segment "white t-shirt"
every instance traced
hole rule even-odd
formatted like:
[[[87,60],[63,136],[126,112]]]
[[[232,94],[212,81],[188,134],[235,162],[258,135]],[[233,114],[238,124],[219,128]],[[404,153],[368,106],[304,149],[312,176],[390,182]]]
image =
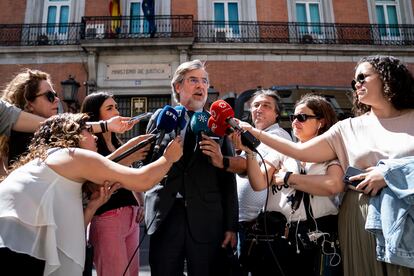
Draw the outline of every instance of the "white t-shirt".
[[[260,191],[254,191],[251,186],[248,179],[247,175],[243,175],[237,174],[236,177],[238,193],[239,207],[239,221],[249,221],[255,219],[258,215],[259,211],[264,207],[265,202],[267,193],[266,190]],[[286,139],[291,140],[290,135],[282,128],[276,123],[268,127],[264,131],[273,135],[276,135]],[[268,155],[276,151],[262,143],[257,147],[258,152],[265,158]],[[260,156],[257,156],[259,162],[261,162]],[[240,156],[245,156],[244,151]]]
[[[286,218],[291,221],[306,220],[306,213],[303,201],[303,199],[298,209],[292,214],[291,200],[292,200],[296,192],[296,190],[288,186],[279,186],[273,185],[269,187],[269,198],[267,207],[267,211],[278,211],[285,215]],[[314,218],[318,218],[329,215],[334,215],[338,214],[339,201],[338,196],[320,196],[310,195],[310,204]],[[284,171],[290,171],[294,173],[300,173],[300,165],[296,160],[283,155],[279,153],[268,155],[267,161],[271,163],[274,168],[279,169],[284,169]],[[304,168],[307,175],[322,175],[326,174],[326,171],[329,166],[335,164],[339,164],[337,160],[320,163],[306,163]]]

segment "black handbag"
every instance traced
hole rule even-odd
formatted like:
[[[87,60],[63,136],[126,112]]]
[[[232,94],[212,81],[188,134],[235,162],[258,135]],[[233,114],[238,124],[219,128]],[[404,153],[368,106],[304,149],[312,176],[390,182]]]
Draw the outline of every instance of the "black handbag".
[[[266,212],[260,212],[254,223],[251,225],[250,229],[247,229],[246,239],[247,241],[252,240],[272,240],[283,235],[283,231],[287,221],[285,217],[282,213],[274,211],[270,211]]]

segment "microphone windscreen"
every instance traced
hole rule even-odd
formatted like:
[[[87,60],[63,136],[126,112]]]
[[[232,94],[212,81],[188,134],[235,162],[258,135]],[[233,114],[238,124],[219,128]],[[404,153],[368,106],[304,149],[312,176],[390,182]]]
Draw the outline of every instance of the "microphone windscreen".
[[[210,115],[206,112],[195,112],[191,119],[190,123],[191,131],[192,129],[193,133],[198,134],[201,132],[205,132],[209,130],[208,123],[208,122]]]
[[[222,100],[218,100],[214,102],[213,102],[210,108],[210,112],[212,117],[214,117],[215,121],[220,124],[225,124],[227,118],[233,118],[234,116],[234,112],[232,108],[226,101]]]
[[[161,111],[157,119],[157,121],[156,128],[161,131],[162,130],[166,131],[165,132],[165,133],[169,133],[174,129],[177,127],[178,119],[178,115],[176,110],[167,104]]]
[[[177,112],[178,115],[177,126],[180,130],[185,128],[187,121],[185,117],[187,110],[184,106],[180,105],[176,106],[174,108]]]
[[[226,131],[227,127],[226,128],[225,124],[218,124],[214,118],[214,117],[211,116],[208,120],[207,126],[208,125],[209,129],[210,128],[212,132],[218,136],[223,137],[226,133],[227,135]]]

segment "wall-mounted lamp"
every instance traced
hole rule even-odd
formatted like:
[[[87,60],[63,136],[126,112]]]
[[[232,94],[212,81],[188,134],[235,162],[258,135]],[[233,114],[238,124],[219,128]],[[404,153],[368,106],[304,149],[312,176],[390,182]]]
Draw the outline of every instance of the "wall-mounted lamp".
[[[208,102],[212,103],[213,102],[217,100],[218,100],[220,93],[219,95],[219,91],[218,91],[213,87],[215,86],[210,86],[208,89]]]
[[[68,79],[61,82],[61,84],[63,91],[63,101],[67,104],[68,110],[68,112],[78,112],[80,107],[77,97],[78,90],[80,86],[80,85],[75,79],[75,78],[70,75]]]

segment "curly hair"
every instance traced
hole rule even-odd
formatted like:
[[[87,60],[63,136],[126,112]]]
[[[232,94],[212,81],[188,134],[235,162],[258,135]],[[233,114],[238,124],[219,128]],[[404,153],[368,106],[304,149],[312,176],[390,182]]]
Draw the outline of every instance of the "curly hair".
[[[86,123],[89,118],[87,114],[80,113],[76,114],[68,113],[63,113],[51,117],[43,122],[38,130],[36,131],[28,149],[28,154],[20,157],[12,166],[10,172],[37,158],[43,161],[47,158],[49,149],[54,148],[75,148],[80,146],[80,142],[85,138],[81,133],[85,127]]]
[[[39,89],[39,86],[42,80],[50,81],[50,74],[37,70],[25,69],[19,73],[9,82],[4,90],[3,89],[2,99],[18,107],[23,110],[27,110],[27,102],[34,100]]]
[[[337,116],[331,104],[322,96],[315,94],[310,93],[302,96],[299,101],[296,101],[295,108],[299,105],[303,104],[307,107],[312,110],[317,117],[324,119],[325,123],[324,126],[318,129],[318,136],[325,132],[338,121]]]
[[[6,88],[2,91],[2,95],[1,99],[6,101],[11,104],[12,104],[23,110],[28,111],[28,102],[34,101],[38,92],[41,81],[45,80],[50,82],[50,75],[42,71],[29,69],[25,69],[19,73],[7,84]],[[6,156],[9,150],[8,146],[9,142],[9,138],[4,135],[0,137],[0,155]]]
[[[355,71],[359,65],[363,63],[368,62],[379,76],[383,84],[383,96],[398,110],[414,108],[414,79],[412,74],[404,64],[398,59],[392,56],[374,55],[376,56],[370,56],[364,57],[356,64]],[[359,101],[357,95],[353,92],[353,102],[354,104],[353,111],[355,115],[360,115],[370,111],[371,107],[360,102]]]

